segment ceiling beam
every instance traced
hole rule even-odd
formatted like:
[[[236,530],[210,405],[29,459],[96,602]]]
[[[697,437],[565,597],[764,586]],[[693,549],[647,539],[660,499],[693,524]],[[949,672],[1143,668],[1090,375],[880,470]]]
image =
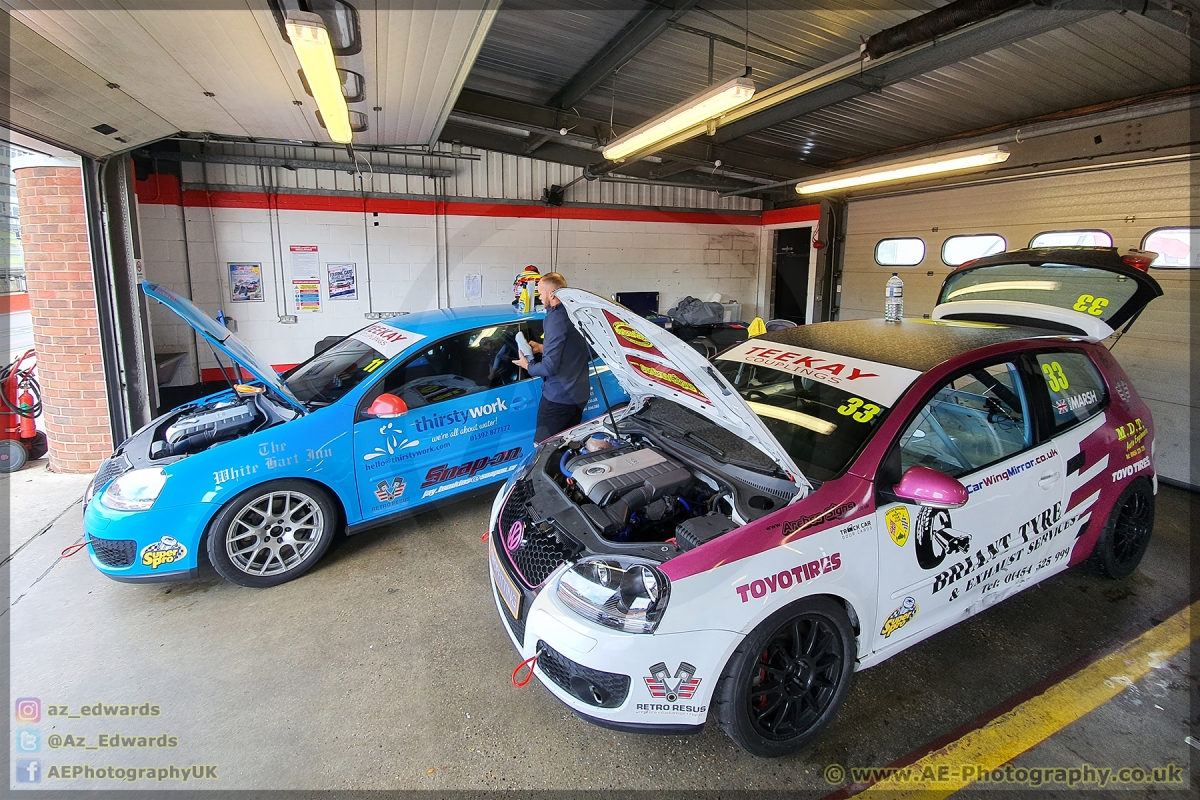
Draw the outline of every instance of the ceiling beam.
[[[640,13],[598,51],[594,57],[560,89],[550,101],[549,106],[566,109],[572,107],[664,32],[670,24],[682,18],[699,0],[676,0],[673,9],[654,5]]]
[[[654,179],[652,170],[658,165],[648,162],[639,162],[621,166],[621,170],[612,172],[613,178],[632,177],[663,184],[681,185],[714,191],[732,191],[753,188],[755,184],[717,174],[702,172],[687,171],[671,176],[670,180]],[[467,146],[499,152],[521,155],[529,140],[498,132],[456,124],[452,118],[444,128],[443,141],[449,138]],[[595,167],[598,163],[596,154],[574,147],[566,146],[550,141],[538,148],[537,155],[538,159],[581,168]]]
[[[592,120],[556,109],[512,100],[467,89],[461,92],[454,112],[489,120],[495,124],[522,128],[540,134],[559,130],[564,127],[574,129],[571,138],[594,133],[598,139],[609,132],[609,121]],[[765,156],[726,146],[714,146],[705,137],[678,144],[655,153],[664,159],[674,158],[710,164],[719,158],[727,169],[773,179],[806,177],[821,170],[792,160]],[[539,159],[575,164],[598,164],[604,160],[598,152],[553,144],[557,136],[551,136],[549,141],[538,146],[537,150]],[[564,159],[547,155],[554,146],[553,152],[571,151],[572,158]],[[504,151],[524,154],[524,147],[533,142],[519,139],[522,143],[521,149]],[[620,136],[627,129],[613,125],[613,135]],[[469,126],[455,123],[454,130],[459,131]],[[627,164],[619,170],[628,174]],[[448,140],[448,134],[443,134],[443,140]]]
[[[999,17],[981,22],[953,35],[874,62],[856,63],[852,69],[841,69],[816,78],[805,88],[802,75],[796,86],[800,91],[784,101],[773,100],[773,96],[782,93],[768,91],[762,100],[757,99],[725,119],[733,119],[718,127],[714,139],[718,143],[725,143],[884,87],[934,71],[971,58],[1105,13],[1105,8],[1083,7],[1083,3],[1075,1],[1052,8],[1036,8],[1017,10]]]

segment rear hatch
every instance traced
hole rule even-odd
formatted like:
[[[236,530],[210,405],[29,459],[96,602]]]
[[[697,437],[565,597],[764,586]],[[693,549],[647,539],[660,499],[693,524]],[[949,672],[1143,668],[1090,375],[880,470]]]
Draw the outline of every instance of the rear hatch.
[[[958,267],[945,279],[932,318],[942,320],[964,320],[1024,326],[1101,341],[1136,318],[1149,302],[1164,293],[1159,285],[1145,270],[1157,254],[1134,250],[1122,257],[1116,248],[1067,247],[1016,250],[975,260]]]

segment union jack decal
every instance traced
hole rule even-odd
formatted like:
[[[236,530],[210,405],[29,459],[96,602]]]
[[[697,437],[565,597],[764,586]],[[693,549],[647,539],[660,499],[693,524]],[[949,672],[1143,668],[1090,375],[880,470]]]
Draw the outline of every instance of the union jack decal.
[[[401,497],[405,488],[405,481],[400,477],[394,477],[390,483],[388,480],[383,480],[378,483],[374,495],[382,502],[387,502],[395,500]]]
[[[1069,411],[1068,403],[1066,399],[1056,399],[1054,403],[1056,412],[1060,414],[1067,414]]]
[[[681,662],[673,677],[664,661],[649,667],[652,676],[643,678],[652,697],[658,699],[664,699],[668,702],[691,699],[701,683],[701,679],[693,677],[696,667],[686,662]]]

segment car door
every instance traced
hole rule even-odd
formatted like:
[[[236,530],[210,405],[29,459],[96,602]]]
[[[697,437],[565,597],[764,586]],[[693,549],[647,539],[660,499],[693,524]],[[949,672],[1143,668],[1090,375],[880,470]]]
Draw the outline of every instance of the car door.
[[[516,357],[515,334],[524,327],[526,336],[534,335],[531,321],[476,328],[434,341],[384,374],[359,402],[354,423],[355,472],[364,520],[385,517],[438,498],[504,478],[531,449],[541,385],[510,362]],[[390,418],[375,418],[367,412],[374,400],[386,392],[401,398],[408,410]]]
[[[923,638],[1026,586],[1043,558],[1068,560],[1073,537],[1068,535],[1064,510],[1063,460],[1052,441],[1039,444],[1039,429],[1026,363],[1020,359],[970,367],[943,383],[911,419],[889,453],[895,475],[915,466],[932,468],[958,479],[968,491],[968,501],[959,508],[939,508],[882,500],[877,510],[877,528],[880,532],[879,601],[874,651],[885,650]]]

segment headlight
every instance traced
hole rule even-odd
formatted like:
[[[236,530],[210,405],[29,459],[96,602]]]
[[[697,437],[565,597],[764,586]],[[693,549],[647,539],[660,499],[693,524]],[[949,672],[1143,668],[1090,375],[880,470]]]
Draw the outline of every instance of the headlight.
[[[167,474],[161,469],[139,469],[124,474],[111,482],[101,497],[101,503],[111,509],[123,511],[138,511],[147,510],[152,507],[166,482]]]
[[[583,559],[562,574],[558,584],[557,595],[564,604],[583,617],[609,627],[631,633],[652,633],[658,625],[669,599],[670,584],[668,579],[656,565],[637,559],[618,556],[597,556]]]

